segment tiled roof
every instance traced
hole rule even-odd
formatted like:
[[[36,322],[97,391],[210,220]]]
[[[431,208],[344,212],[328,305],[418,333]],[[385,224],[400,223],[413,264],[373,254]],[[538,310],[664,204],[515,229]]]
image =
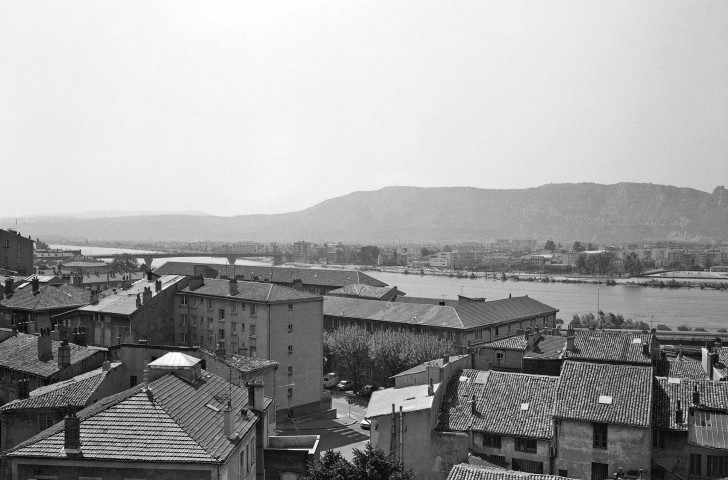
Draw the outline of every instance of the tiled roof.
[[[651,356],[643,353],[643,343],[651,344],[653,335],[623,331],[594,330],[575,330],[574,351],[565,351],[562,358],[567,359],[610,361],[626,363],[651,364]]]
[[[323,298],[320,296],[271,283],[252,282],[237,280],[238,293],[234,295],[230,295],[230,287],[229,280],[223,279],[204,279],[203,285],[191,291],[189,286],[184,288],[179,292],[191,295],[211,296],[265,303],[296,301],[317,300]]]
[[[533,317],[557,313],[559,310],[527,296],[482,302],[470,302],[462,303],[454,307],[466,328],[495,324]]]
[[[688,378],[693,379],[707,379],[707,375],[703,369],[700,362],[686,357],[664,360],[660,360],[655,363],[655,375],[662,377]]]
[[[69,309],[90,303],[90,291],[78,288],[67,284],[57,285],[39,284],[38,294],[33,294],[31,283],[27,283],[15,290],[11,297],[0,300],[0,306],[11,309],[35,311],[62,309]]]
[[[38,388],[30,392],[29,398],[10,402],[0,407],[0,412],[15,410],[49,408],[60,408],[68,406],[85,407],[106,377],[110,370],[105,371],[101,368],[98,369],[79,375],[67,380]],[[122,363],[113,363],[111,369],[117,368]]]
[[[58,364],[58,348],[61,342],[52,340],[52,358],[42,362],[38,357],[38,336],[20,333],[0,343],[0,367],[35,375],[43,378],[47,378],[60,371]],[[73,343],[69,343],[71,355],[71,366],[78,363],[100,351],[107,350],[99,347],[84,347]]]
[[[703,380],[656,377],[653,384],[654,388],[653,397],[653,410],[652,419],[654,428],[667,429],[681,431],[687,431],[688,409],[696,406],[692,403],[694,390],[697,386],[699,397],[699,408],[728,410],[728,382],[715,382],[707,380]],[[679,399],[685,422],[681,424],[676,423],[675,413]]]
[[[203,348],[200,348],[200,352],[210,357],[214,357],[221,361],[225,364],[243,373],[248,373],[269,368],[277,367],[279,362],[262,358],[254,357],[248,357],[236,354],[226,353],[222,358],[218,356],[213,352]]]
[[[396,297],[395,302],[408,303],[428,304],[435,305],[439,305],[442,303],[447,306],[455,306],[459,304],[459,300],[446,299],[436,298],[418,297],[408,296]]]
[[[514,336],[479,344],[478,347],[483,348],[503,350],[510,350],[525,351],[527,347],[527,341],[524,336],[519,334]]]
[[[389,378],[393,378],[408,375],[425,371],[427,366],[435,366],[440,368],[444,366],[444,364],[451,363],[459,360],[465,357],[469,357],[469,355],[451,355],[447,357],[447,362],[443,362],[443,358],[442,357],[424,362],[421,364],[399,373]]]
[[[303,284],[333,287],[342,287],[352,284],[365,284],[381,288],[388,285],[362,272],[353,270],[331,269],[293,268],[277,266],[264,266],[236,265],[234,269],[234,276],[243,275],[243,280],[250,280],[256,276],[260,279],[267,279],[271,282],[289,284],[295,279],[300,279]],[[167,262],[155,270],[156,273],[163,274],[194,275],[194,265],[204,265],[217,271],[219,275],[233,276],[233,267],[222,264],[183,262]]]
[[[379,300],[394,291],[395,295],[401,295],[402,293],[394,287],[377,287],[364,284],[353,284],[329,291],[327,295],[336,296],[342,296],[355,297]]]
[[[155,281],[150,282],[145,279],[134,282],[128,290],[116,289],[115,293],[111,290],[107,290],[99,300],[97,304],[91,305],[86,305],[78,310],[82,312],[97,312],[122,315],[131,315],[139,309],[136,304],[137,295],[142,296],[145,288],[151,288],[152,298],[162,292],[155,292]],[[166,275],[159,278],[162,283],[162,291],[173,287],[185,277],[177,275]]]
[[[721,373],[723,377],[728,377],[728,347],[721,347],[719,348],[715,348],[715,352],[718,353],[718,364],[713,367]]]
[[[565,477],[529,473],[498,468],[486,468],[468,464],[454,465],[449,474],[446,480],[565,480]]]
[[[518,297],[488,302],[475,302],[454,306],[447,306],[399,302],[390,302],[338,297],[327,297],[324,302],[324,315],[367,320],[372,320],[447,328],[471,329],[559,311],[528,297]]]
[[[258,417],[251,410],[242,410],[247,404],[247,389],[230,384],[221,378],[203,370],[202,380],[192,383],[170,373],[150,383],[150,393],[136,387],[101,401],[79,412],[78,416],[81,420],[81,448],[84,459],[91,460],[201,463],[223,464],[239,442],[230,440],[223,434],[223,409],[231,390],[236,432],[242,437],[253,427]],[[9,457],[23,457],[65,458],[63,421],[9,451]],[[266,407],[272,401],[266,398]]]
[[[558,377],[491,371],[481,371],[467,369],[455,374],[449,383],[438,417],[437,430],[446,431],[466,431],[470,429],[502,435],[549,439],[553,436],[551,418]],[[476,414],[472,414],[471,400],[474,395],[476,399]]]
[[[566,344],[566,337],[558,335],[545,335],[536,343],[531,351],[525,352],[523,358],[550,360],[558,359],[562,357]]]
[[[586,421],[649,427],[651,423],[653,381],[652,368],[640,366],[601,364],[567,361],[563,364],[557,390],[554,411],[554,417]]]

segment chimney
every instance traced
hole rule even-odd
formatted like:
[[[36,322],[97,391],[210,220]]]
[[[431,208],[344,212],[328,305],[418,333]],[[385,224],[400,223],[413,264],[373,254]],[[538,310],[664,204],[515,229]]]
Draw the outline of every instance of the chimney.
[[[140,295],[139,292],[136,296],[136,306],[137,308],[141,307],[142,304]]]
[[[38,356],[39,360],[44,361],[49,360],[52,356],[52,341],[49,329],[41,329],[40,334],[38,338]]]
[[[677,407],[675,413],[675,423],[680,424],[684,423],[683,412],[681,408],[681,403],[679,399],[677,401]]]
[[[225,341],[220,339],[217,343],[217,348],[215,352],[216,357],[220,358],[224,358],[225,354],[226,354]]]
[[[97,290],[91,290],[91,294],[90,303],[93,305],[95,305],[99,303],[99,291]]]
[[[716,337],[714,344],[715,349],[719,349],[722,348],[722,340],[720,337]]]
[[[162,289],[162,284],[161,280],[157,280],[155,283],[155,292],[160,292]]]
[[[264,403],[264,383],[259,381],[247,381],[248,393],[248,407],[251,409],[262,412]]]
[[[201,287],[204,283],[204,277],[201,275],[197,275],[192,277],[191,276],[189,283],[189,291],[193,291]]]
[[[111,367],[111,362],[107,360],[102,364],[102,370],[105,371],[109,371]]]
[[[647,343],[643,343],[642,346],[642,352],[644,355],[648,355],[650,354],[649,349],[649,344]]]
[[[34,295],[39,293],[39,284],[40,283],[37,277],[34,277],[31,282],[32,287],[32,291]]]
[[[65,331],[64,336],[62,341],[58,348],[58,357],[57,359],[58,363],[58,367],[62,369],[71,365],[71,357],[70,346],[67,341],[65,337]]]
[[[237,295],[238,293],[238,286],[237,281],[234,277],[229,280],[229,291],[230,295]]]
[[[229,440],[235,436],[234,427],[234,422],[232,416],[232,408],[229,400],[227,405],[223,411],[224,427],[224,434]]]
[[[13,293],[13,286],[14,282],[12,277],[9,277],[5,279],[5,281],[4,292],[7,297],[11,296]]]
[[[428,392],[428,396],[433,396],[434,394],[434,390],[433,381],[430,377],[429,381]]]
[[[151,287],[145,287],[143,292],[142,293],[142,303],[145,304],[149,303],[151,301],[152,295]]]
[[[476,397],[477,396],[473,395],[471,401],[471,411],[472,415],[477,415],[476,401]]]
[[[532,351],[534,344],[534,337],[531,332],[530,328],[526,330],[525,335],[524,334],[527,344],[527,351]]]
[[[80,431],[80,420],[71,410],[64,420],[64,449],[66,454],[79,454],[81,450]]]
[[[573,352],[575,349],[575,344],[574,329],[570,326],[567,331],[566,351]]]
[[[17,399],[25,399],[29,397],[29,381],[27,378],[23,378],[18,380],[16,386]]]
[[[694,390],[692,394],[692,403],[696,405],[699,405],[700,403],[700,394],[698,391],[698,386],[696,385],[694,385]]]
[[[148,271],[147,269],[147,280],[148,282],[152,282],[153,280],[153,274],[150,268]]]
[[[442,360],[443,366],[449,363],[449,355],[443,355]]]

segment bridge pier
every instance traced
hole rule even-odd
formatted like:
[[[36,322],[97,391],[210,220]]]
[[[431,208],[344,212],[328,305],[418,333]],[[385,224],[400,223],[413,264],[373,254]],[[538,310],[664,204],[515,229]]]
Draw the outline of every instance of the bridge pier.
[[[236,269],[235,267],[236,261],[239,257],[236,255],[227,255],[226,258],[228,261],[228,278],[236,278]],[[232,272],[230,271],[230,267],[232,264]]]
[[[143,258],[147,272],[151,271],[151,267],[154,257],[150,256],[144,256]]]

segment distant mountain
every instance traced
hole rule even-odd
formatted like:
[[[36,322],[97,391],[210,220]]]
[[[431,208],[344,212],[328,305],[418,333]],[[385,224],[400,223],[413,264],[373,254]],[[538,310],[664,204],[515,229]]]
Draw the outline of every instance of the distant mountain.
[[[21,233],[35,237],[98,240],[143,240],[292,241],[299,240],[385,243],[395,241],[438,242],[483,241],[498,238],[533,238],[542,241],[551,238],[558,241],[610,242],[652,240],[708,241],[712,239],[728,239],[728,190],[718,186],[711,194],[693,189],[651,184],[620,183],[612,185],[582,184],[550,184],[535,188],[514,190],[483,189],[464,187],[437,188],[389,187],[375,191],[357,192],[331,199],[299,212],[273,215],[249,215],[230,217],[203,215],[151,215],[88,219],[69,217],[38,217],[22,219]]]

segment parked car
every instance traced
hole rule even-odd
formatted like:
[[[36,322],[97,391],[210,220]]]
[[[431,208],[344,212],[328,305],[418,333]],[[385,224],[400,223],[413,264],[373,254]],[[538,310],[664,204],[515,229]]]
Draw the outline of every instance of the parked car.
[[[375,391],[375,388],[371,385],[364,385],[357,393],[358,395],[367,397],[371,396],[373,391]]]
[[[339,390],[344,391],[349,390],[353,388],[353,382],[349,380],[342,380],[336,385],[336,389]]]
[[[332,388],[336,386],[339,382],[339,375],[336,373],[332,372],[327,374],[323,377],[323,387],[326,388]]]
[[[365,430],[369,430],[371,428],[371,424],[369,419],[365,417],[360,423],[360,427]]]

